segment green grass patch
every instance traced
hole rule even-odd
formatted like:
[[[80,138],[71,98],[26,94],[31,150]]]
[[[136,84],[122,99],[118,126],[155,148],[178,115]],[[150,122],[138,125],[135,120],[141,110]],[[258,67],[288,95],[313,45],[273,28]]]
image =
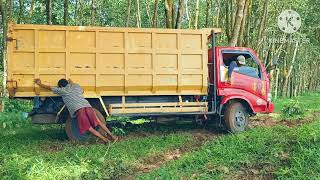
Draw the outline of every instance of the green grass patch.
[[[275,118],[281,120],[294,120],[301,119],[305,117],[309,116],[316,111],[320,111],[320,93],[306,93],[302,95],[297,97],[291,98],[282,98],[275,100],[274,105],[275,103]]]
[[[17,113],[9,112],[5,112],[0,114],[0,130],[10,128],[22,128],[27,127],[31,125],[31,123],[29,119],[24,116],[27,115],[23,112],[15,112]]]
[[[302,105],[304,109],[308,111],[307,113],[309,113],[320,109],[320,93],[318,92],[316,93],[306,93],[300,96],[292,98],[281,98],[277,99],[274,101],[275,105],[275,111],[276,113],[280,113],[283,108],[288,104],[293,101],[297,101],[298,102]]]
[[[284,126],[280,126],[265,128],[258,128],[236,135],[228,135],[208,143],[203,146],[199,150],[188,153],[178,160],[169,163],[159,169],[147,174],[139,175],[137,179],[188,179],[192,178],[209,179],[244,177],[253,172],[258,173],[258,176],[266,178],[268,177],[279,178],[305,179],[307,177],[320,177],[320,120],[311,124],[307,124],[300,127],[290,128]],[[248,177],[254,177],[253,175]]]
[[[108,179],[113,178],[117,178],[121,176],[131,174],[136,164],[150,156],[172,149],[180,147],[193,140],[192,136],[186,132],[175,133],[176,127],[159,126],[159,129],[155,131],[151,126],[147,125],[136,126],[127,129],[128,136],[134,136],[136,131],[144,131],[145,133],[154,132],[155,135],[150,134],[146,137],[134,137],[109,145],[98,144],[80,145],[75,145],[68,141],[64,132],[58,125],[41,126],[37,125],[30,125],[23,128],[11,128],[3,129],[0,133],[1,138],[0,141],[1,146],[0,151],[0,176],[4,179],[57,179],[68,178],[99,179],[104,178]],[[190,124],[182,127],[182,129],[188,129],[192,128]]]
[[[4,112],[12,113],[29,112],[32,110],[32,101],[30,100],[17,99],[13,99],[3,98],[5,99],[0,99],[0,100],[4,100],[4,108],[5,106]]]

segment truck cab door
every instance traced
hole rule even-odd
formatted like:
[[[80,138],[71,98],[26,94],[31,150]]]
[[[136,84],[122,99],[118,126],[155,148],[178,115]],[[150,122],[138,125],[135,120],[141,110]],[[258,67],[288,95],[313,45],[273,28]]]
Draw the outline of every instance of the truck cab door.
[[[266,94],[266,90],[267,82],[264,80],[267,79],[266,75],[263,71],[263,67],[261,63],[254,54],[250,51],[245,49],[239,50],[222,50],[221,52],[222,56],[222,60],[220,64],[220,83],[224,90],[223,94],[230,94],[234,93],[243,96],[250,101],[254,108],[260,108],[256,111],[263,111],[267,104]],[[231,77],[228,76],[229,66],[232,61],[237,61],[237,57],[241,55],[244,56],[246,60],[244,66],[237,63],[237,67],[234,68],[231,74]]]

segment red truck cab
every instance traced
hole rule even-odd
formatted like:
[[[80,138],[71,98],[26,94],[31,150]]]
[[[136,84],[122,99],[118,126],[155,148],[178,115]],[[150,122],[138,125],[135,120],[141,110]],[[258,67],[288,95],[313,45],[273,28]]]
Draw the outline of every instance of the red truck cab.
[[[243,131],[247,126],[248,121],[246,116],[254,115],[257,113],[270,113],[274,111],[274,105],[271,101],[271,95],[269,83],[269,76],[266,69],[257,55],[252,49],[243,47],[217,47],[213,46],[216,52],[212,52],[212,48],[208,51],[209,73],[209,78],[210,85],[215,85],[217,108],[217,113],[223,118],[228,130],[234,132]],[[232,61],[237,61],[237,57],[241,55],[244,56],[246,60],[244,65],[236,67],[232,72],[231,77],[228,76],[229,66]]]

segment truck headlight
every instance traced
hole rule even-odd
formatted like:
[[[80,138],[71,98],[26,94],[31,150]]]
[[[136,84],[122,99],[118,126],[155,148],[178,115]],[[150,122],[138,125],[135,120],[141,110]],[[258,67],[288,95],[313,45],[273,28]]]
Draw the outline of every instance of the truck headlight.
[[[267,95],[267,101],[270,102],[272,101],[272,95],[273,94],[269,93]]]

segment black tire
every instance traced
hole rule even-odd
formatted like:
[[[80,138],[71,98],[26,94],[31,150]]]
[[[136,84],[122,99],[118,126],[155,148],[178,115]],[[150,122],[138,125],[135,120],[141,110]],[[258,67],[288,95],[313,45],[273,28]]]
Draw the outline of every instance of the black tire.
[[[233,133],[238,133],[246,130],[248,126],[249,119],[248,112],[244,106],[239,102],[235,102],[233,103],[228,105],[226,108],[224,115],[224,121],[228,131],[232,132]]]
[[[65,130],[69,140],[79,143],[84,142],[93,142],[97,141],[97,137],[96,137],[89,132],[87,132],[81,135],[79,131],[78,124],[78,122],[76,118],[71,118],[69,115],[68,117],[65,124]],[[105,124],[106,122],[104,117],[101,112],[94,108],[93,108],[95,112],[97,117],[101,122]],[[102,132],[99,126],[95,128],[99,131],[102,133]]]

